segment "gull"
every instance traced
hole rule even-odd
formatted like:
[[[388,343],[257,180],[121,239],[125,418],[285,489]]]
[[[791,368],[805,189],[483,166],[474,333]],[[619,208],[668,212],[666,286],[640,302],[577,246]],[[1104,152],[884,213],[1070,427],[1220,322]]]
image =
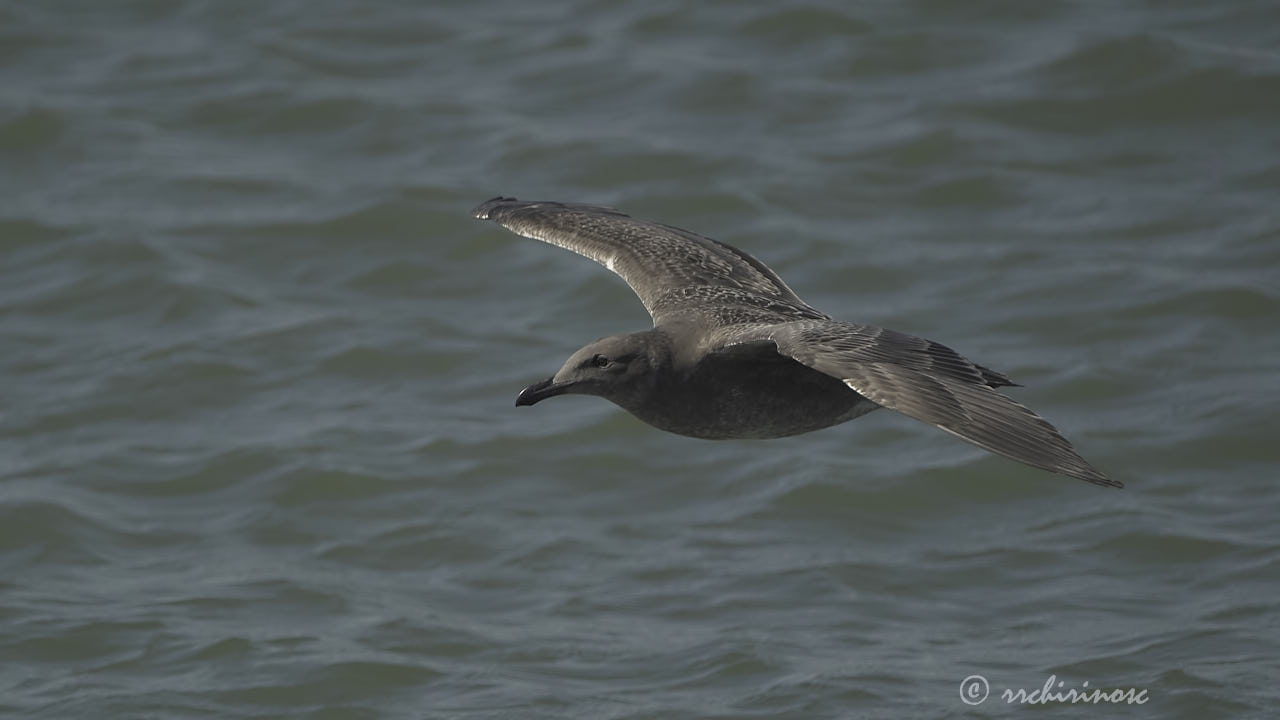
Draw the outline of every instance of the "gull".
[[[604,206],[496,197],[475,207],[473,217],[494,222],[519,235],[549,243],[588,257],[623,278],[654,320],[652,329],[602,338],[576,350],[553,376],[522,389],[515,404],[526,407],[560,394],[586,394],[605,398],[651,426],[681,435],[709,439],[789,437],[843,423],[883,407],[932,425],[984,449],[1034,467],[1108,487],[1124,487],[1090,465],[1050,423],[997,389],[1018,385],[1003,374],[973,362],[941,343],[880,327],[836,320],[804,302],[771,268],[739,248],[675,227],[640,219]]]

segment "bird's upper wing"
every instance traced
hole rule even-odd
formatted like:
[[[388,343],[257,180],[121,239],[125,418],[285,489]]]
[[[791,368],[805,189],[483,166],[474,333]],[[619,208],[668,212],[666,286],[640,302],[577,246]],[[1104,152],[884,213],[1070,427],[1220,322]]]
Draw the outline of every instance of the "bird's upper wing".
[[[826,316],[807,305],[764,263],[730,245],[678,228],[634,218],[616,210],[599,206],[540,201],[519,201],[513,198],[497,197],[478,205],[473,212],[475,218],[493,221],[522,236],[545,241],[593,259],[624,279],[638,296],[657,324],[662,316],[674,314],[700,304],[733,304],[734,300],[746,299],[749,304],[781,312],[783,316],[817,318]]]
[[[1014,384],[1002,375],[971,362],[944,346],[924,339],[876,327],[831,321],[800,321],[766,325],[743,325],[717,330],[717,344],[731,351],[733,345],[772,342],[778,352],[807,366],[843,381],[847,386],[877,404],[931,424],[987,450],[1039,468],[1105,486],[1123,486],[1092,467],[1051,424],[1021,404],[993,389],[997,386]]]

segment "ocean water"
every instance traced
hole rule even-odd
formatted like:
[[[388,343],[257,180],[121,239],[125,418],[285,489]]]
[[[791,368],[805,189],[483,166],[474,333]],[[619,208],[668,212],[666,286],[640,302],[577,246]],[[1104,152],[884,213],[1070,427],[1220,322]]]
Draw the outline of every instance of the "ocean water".
[[[1272,717],[1280,700],[1280,444],[1280,7],[1269,0],[1215,2],[613,2],[0,1],[0,716],[7,718],[669,718]],[[585,259],[470,219],[470,207],[494,195],[606,204],[733,243],[769,263],[809,302],[835,316],[935,338],[1026,385],[1012,393],[1056,423],[1090,461],[1128,486],[1115,492],[1011,463],[889,411],[790,440],[707,442],[657,432],[600,399],[575,397],[514,409],[513,396],[593,338],[648,326],[645,313],[623,282]],[[1139,702],[1082,706],[1029,692],[1127,690]]]

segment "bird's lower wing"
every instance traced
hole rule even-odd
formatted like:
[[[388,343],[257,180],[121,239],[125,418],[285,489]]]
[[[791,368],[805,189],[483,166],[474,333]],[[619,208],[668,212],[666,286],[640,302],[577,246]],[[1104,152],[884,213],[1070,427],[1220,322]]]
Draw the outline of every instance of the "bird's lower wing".
[[[1092,467],[1051,424],[1024,406],[981,382],[895,363],[864,350],[842,349],[805,341],[806,333],[798,331],[800,324],[785,324],[771,328],[760,328],[754,332],[755,338],[742,337],[740,341],[758,340],[767,337],[774,342],[779,352],[805,365],[843,381],[850,388],[877,404],[938,427],[982,448],[1032,466],[1109,487],[1123,486]]]
[[[846,385],[876,403],[935,426],[987,450],[1033,466],[1104,486],[1122,487],[1121,483],[1096,470],[1078,455],[1070,443],[1047,421],[1016,401],[986,386],[965,384],[945,377],[933,377],[911,369],[880,363],[843,368],[838,374]]]

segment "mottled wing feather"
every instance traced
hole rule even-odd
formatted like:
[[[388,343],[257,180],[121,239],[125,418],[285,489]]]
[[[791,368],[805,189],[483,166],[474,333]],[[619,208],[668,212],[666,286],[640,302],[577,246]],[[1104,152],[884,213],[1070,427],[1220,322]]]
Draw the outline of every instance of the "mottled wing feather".
[[[720,344],[754,340],[767,336],[770,340],[783,341],[792,346],[844,357],[856,362],[886,362],[914,369],[929,374],[950,377],[961,381],[993,387],[1018,385],[1005,375],[970,361],[949,347],[927,339],[879,327],[824,319],[817,319],[766,325],[748,325],[725,328],[715,333]]]
[[[677,228],[634,218],[616,210],[599,206],[540,201],[519,201],[513,198],[498,197],[481,204],[473,212],[474,217],[493,221],[522,236],[548,242],[592,259],[624,278],[656,321],[667,310],[686,309],[702,296],[715,296],[701,289],[720,288],[734,290],[742,296],[769,300],[795,317],[824,317],[808,306],[766,265],[735,247]],[[724,302],[723,292],[713,300]]]
[[[875,403],[940,428],[982,448],[1029,465],[1104,486],[1123,487],[1089,465],[1051,424],[1018,402],[994,390],[994,386],[1010,384],[1004,376],[970,362],[944,346],[923,339],[874,327],[834,322],[791,322],[770,326],[746,326],[723,331],[720,338],[727,343],[754,343],[766,338],[774,343],[778,352],[844,382],[847,386]]]
[[[849,387],[876,403],[935,426],[987,450],[1036,467],[1105,486],[1118,487],[1122,486],[1090,466],[1052,425],[1021,404],[987,386],[968,384],[946,377],[936,377],[908,368],[882,363],[870,363],[842,369],[833,368]]]

